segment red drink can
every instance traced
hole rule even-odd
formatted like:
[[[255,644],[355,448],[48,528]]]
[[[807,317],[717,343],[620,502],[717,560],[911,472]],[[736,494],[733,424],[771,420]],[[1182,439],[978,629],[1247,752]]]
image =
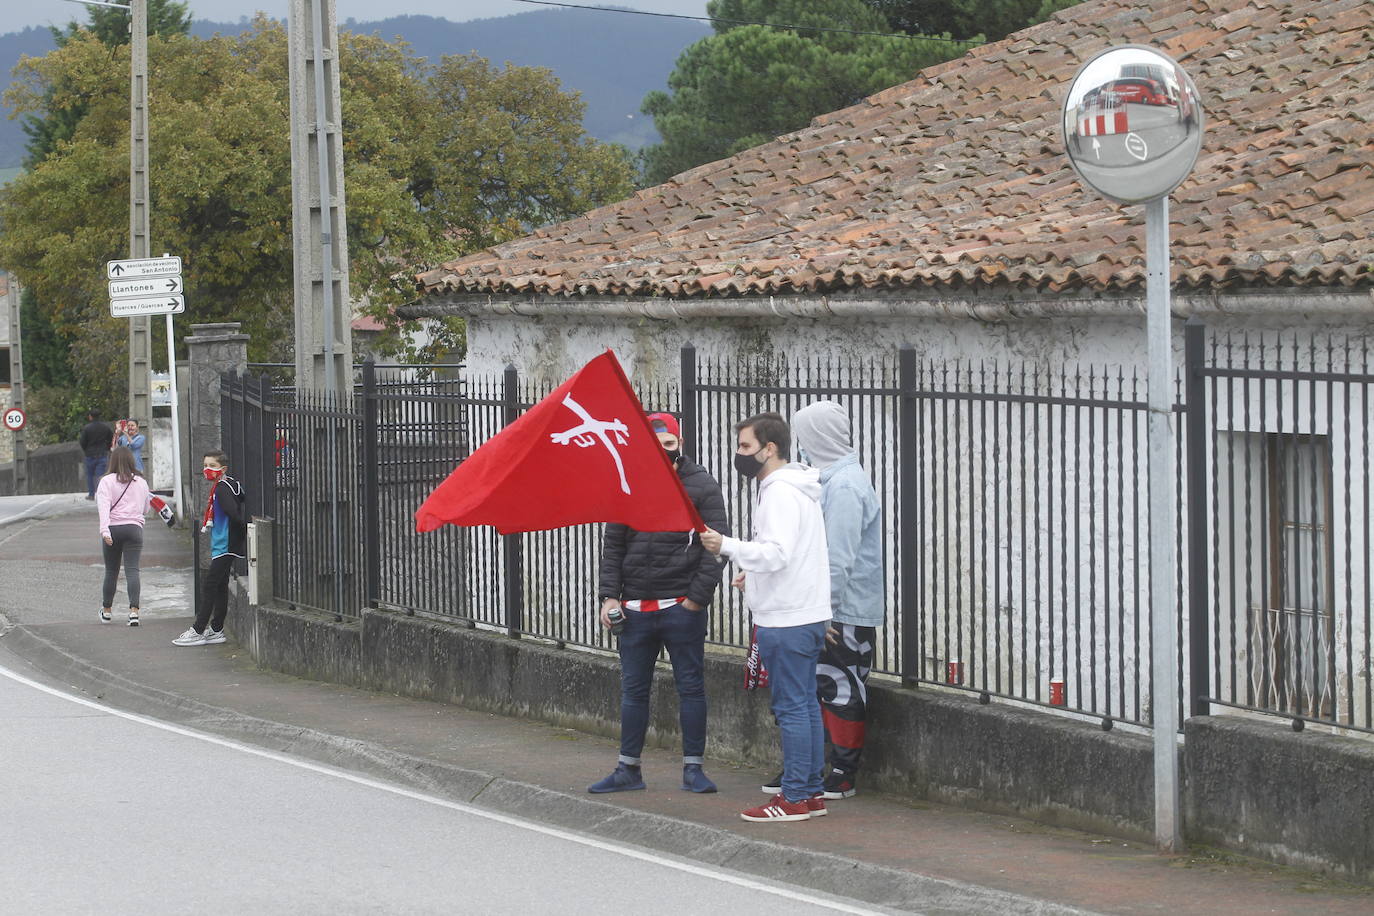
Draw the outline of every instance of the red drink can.
[[[963,675],[963,663],[958,660],[954,660],[947,663],[947,683],[954,685],[962,685],[964,680]]]
[[[1052,678],[1050,682],[1050,704],[1054,706],[1062,706],[1066,705],[1065,685],[1063,678]]]

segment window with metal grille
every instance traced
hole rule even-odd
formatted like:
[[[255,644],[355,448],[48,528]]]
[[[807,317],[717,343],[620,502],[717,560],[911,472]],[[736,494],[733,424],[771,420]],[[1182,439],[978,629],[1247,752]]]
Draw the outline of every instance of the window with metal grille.
[[[1266,433],[1264,467],[1267,492],[1267,599],[1256,624],[1261,658],[1256,677],[1262,695],[1277,709],[1306,716],[1331,716],[1335,692],[1335,653],[1332,613],[1332,567],[1329,442],[1326,436]]]

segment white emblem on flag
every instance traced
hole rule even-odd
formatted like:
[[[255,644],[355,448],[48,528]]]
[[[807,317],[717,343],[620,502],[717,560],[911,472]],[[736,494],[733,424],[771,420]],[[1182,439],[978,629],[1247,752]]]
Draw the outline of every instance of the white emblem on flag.
[[[590,416],[584,408],[573,399],[571,395],[566,395],[563,400],[563,404],[580,417],[583,422],[579,425],[565,431],[551,434],[551,439],[554,444],[565,445],[574,444],[582,448],[591,447],[599,441],[610,453],[618,471],[622,491],[628,495],[632,493],[627,481],[622,460],[608,433],[613,433],[616,443],[622,446],[627,445],[628,428],[618,418],[610,421],[597,420]]]

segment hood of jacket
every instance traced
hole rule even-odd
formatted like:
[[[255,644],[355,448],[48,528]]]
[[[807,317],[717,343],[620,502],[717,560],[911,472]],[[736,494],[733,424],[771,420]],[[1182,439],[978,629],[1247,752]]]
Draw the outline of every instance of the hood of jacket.
[[[773,486],[792,486],[812,500],[819,502],[821,492],[820,473],[818,469],[794,462],[786,465],[767,476],[760,485],[760,490]]]
[[[823,469],[828,467],[845,456],[853,453],[849,416],[838,403],[831,401],[818,401],[796,412],[792,419],[792,428],[798,445],[810,463]]]

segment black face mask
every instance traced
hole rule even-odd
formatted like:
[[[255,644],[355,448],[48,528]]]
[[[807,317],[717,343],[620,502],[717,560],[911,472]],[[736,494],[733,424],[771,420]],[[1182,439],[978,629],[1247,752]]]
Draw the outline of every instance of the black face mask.
[[[681,458],[681,450],[664,450],[671,463],[676,464]]]
[[[763,466],[757,459],[758,452],[750,454],[742,454],[736,453],[734,456],[734,465],[736,470],[747,479],[756,479]]]

